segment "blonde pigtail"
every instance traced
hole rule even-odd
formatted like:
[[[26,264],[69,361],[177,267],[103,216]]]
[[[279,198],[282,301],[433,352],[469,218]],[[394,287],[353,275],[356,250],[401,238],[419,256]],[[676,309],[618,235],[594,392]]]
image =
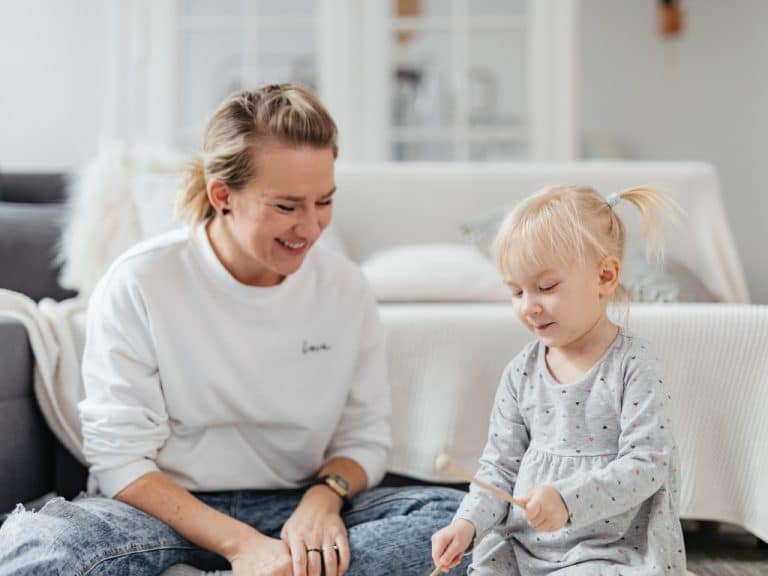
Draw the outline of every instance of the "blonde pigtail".
[[[649,261],[655,258],[658,261],[663,261],[664,253],[663,233],[661,224],[664,218],[670,218],[675,222],[679,221],[684,212],[678,203],[669,196],[650,186],[639,186],[626,189],[618,193],[618,197],[631,203],[639,212],[643,228],[646,258]]]

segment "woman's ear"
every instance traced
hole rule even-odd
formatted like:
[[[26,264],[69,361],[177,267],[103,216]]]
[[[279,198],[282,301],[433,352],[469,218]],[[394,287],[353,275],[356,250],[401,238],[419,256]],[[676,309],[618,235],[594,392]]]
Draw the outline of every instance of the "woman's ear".
[[[610,297],[615,291],[619,284],[621,269],[621,262],[616,256],[606,256],[600,264],[599,273],[599,285],[600,295],[604,297]]]
[[[221,213],[225,210],[230,210],[230,192],[228,186],[218,179],[210,179],[207,185],[207,194],[210,202],[218,214]]]

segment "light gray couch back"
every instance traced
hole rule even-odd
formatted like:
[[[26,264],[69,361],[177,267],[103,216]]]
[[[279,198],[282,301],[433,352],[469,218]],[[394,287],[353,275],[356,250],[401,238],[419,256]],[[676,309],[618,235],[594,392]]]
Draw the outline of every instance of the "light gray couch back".
[[[59,268],[54,262],[57,244],[59,240],[66,211],[65,199],[67,179],[63,174],[40,174],[0,173],[0,287],[23,293],[35,300],[49,297],[60,300],[75,294],[59,286],[57,279]]]

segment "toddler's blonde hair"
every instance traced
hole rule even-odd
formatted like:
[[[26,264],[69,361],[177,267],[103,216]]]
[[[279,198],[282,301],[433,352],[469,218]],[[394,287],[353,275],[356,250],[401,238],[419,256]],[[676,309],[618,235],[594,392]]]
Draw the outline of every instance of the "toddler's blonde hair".
[[[592,187],[584,186],[559,185],[541,189],[520,203],[503,221],[493,245],[494,260],[506,281],[519,273],[534,273],[548,267],[567,268],[573,264],[586,265],[592,263],[596,265],[608,256],[614,256],[622,262],[625,251],[625,227],[613,206]],[[660,224],[661,216],[674,216],[681,212],[678,204],[667,195],[650,186],[641,186],[621,190],[612,201],[626,200],[637,208],[641,216],[646,244],[646,258],[663,259],[663,241]],[[626,298],[626,290],[620,285],[613,297],[619,299]]]

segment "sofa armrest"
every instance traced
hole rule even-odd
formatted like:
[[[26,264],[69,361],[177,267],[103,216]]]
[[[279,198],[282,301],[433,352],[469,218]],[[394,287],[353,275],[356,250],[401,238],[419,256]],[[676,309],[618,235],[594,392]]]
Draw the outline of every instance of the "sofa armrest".
[[[7,202],[36,203],[58,203],[65,201],[68,178],[64,173],[16,173],[0,172],[0,200]]]
[[[17,503],[31,501],[53,490],[54,486],[54,438],[40,412],[34,395],[32,373],[33,361],[25,327],[20,322],[5,316],[0,316],[0,403],[0,512],[7,511]]]

